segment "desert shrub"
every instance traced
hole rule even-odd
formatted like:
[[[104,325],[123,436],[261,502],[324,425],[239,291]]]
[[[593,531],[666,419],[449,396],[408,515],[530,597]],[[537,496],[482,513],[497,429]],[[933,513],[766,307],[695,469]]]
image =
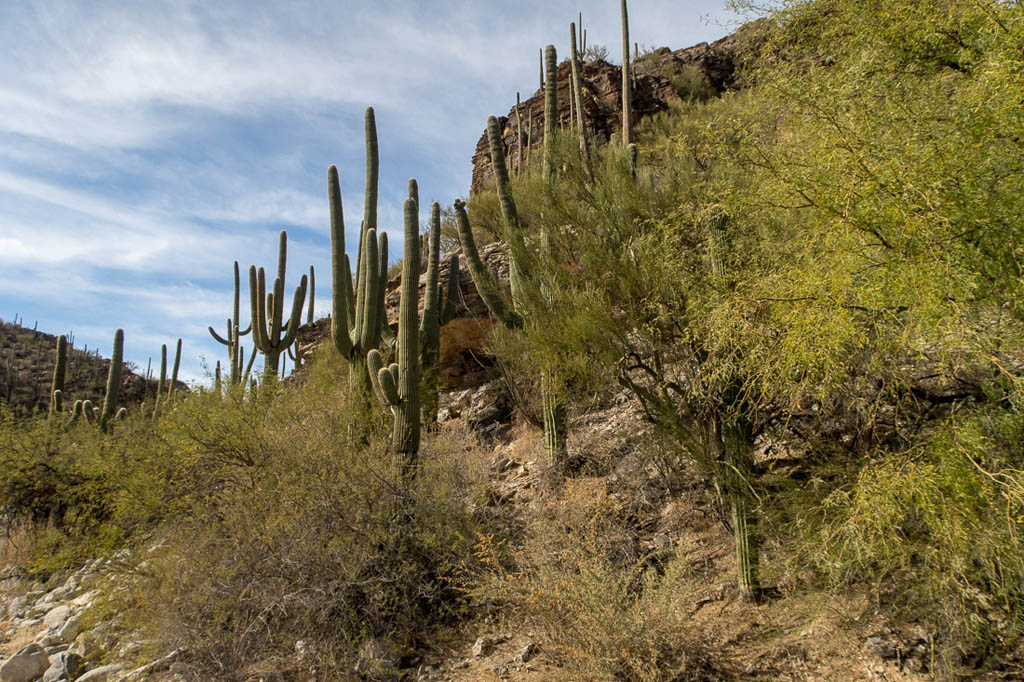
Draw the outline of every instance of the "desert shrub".
[[[420,470],[409,480],[387,450],[388,438],[379,415],[368,419],[346,401],[347,381],[339,373],[340,360],[325,355],[309,367],[303,387],[264,386],[256,400],[206,398],[183,404],[160,423],[161,438],[174,442],[173,483],[160,489],[181,491],[174,510],[158,528],[161,543],[148,559],[146,572],[153,577],[139,585],[137,616],[164,647],[187,646],[196,679],[245,679],[252,673],[284,680],[307,674],[310,665],[333,679],[351,675],[355,666],[369,675],[389,678],[429,626],[462,616],[466,603],[457,584],[466,569],[470,546],[481,530],[470,511],[480,476],[467,435],[449,431],[424,439]],[[306,658],[296,658],[296,643],[302,640]]]
[[[805,532],[812,532],[805,557],[835,585],[868,580],[887,592],[896,606],[931,625],[938,645],[938,667],[948,674],[961,673],[965,664],[975,667],[1016,647],[1024,630],[1024,456],[1020,444],[1024,421],[1017,415],[986,408],[948,421],[927,442],[907,453],[882,455],[861,469],[855,482],[830,494],[817,509],[818,515],[805,516]]]
[[[623,504],[608,494],[601,479],[576,479],[568,481],[562,491],[548,497],[534,518],[524,541],[508,556],[486,540],[476,548],[492,569],[490,582],[483,582],[482,594],[500,600],[503,606],[521,617],[545,636],[544,648],[562,664],[564,679],[652,681],[722,680],[698,634],[689,630],[686,613],[691,603],[685,586],[694,580],[684,562],[671,561],[671,551],[643,553]]]

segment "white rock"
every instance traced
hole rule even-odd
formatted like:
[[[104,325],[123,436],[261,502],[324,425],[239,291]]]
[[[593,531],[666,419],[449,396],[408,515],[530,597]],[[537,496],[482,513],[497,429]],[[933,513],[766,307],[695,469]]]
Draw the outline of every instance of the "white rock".
[[[17,651],[14,655],[0,666],[0,682],[31,682],[42,676],[50,665],[49,658],[44,649],[37,644],[30,644]]]
[[[43,624],[47,629],[58,630],[62,627],[71,615],[71,607],[67,605],[61,605],[53,608],[47,612],[43,619]]]
[[[69,643],[73,641],[80,631],[80,617],[77,615],[73,615],[64,623],[57,633],[57,637],[63,642]]]
[[[125,667],[121,664],[110,664],[92,670],[77,678],[74,682],[107,682]]]

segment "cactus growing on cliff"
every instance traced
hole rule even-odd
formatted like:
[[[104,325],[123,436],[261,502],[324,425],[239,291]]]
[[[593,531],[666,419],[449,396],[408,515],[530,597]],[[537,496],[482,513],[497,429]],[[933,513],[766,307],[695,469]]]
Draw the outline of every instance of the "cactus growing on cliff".
[[[328,170],[328,189],[330,210],[332,253],[332,309],[331,334],[334,348],[350,362],[350,375],[361,389],[368,393],[369,381],[365,366],[367,352],[380,346],[390,329],[385,330],[384,293],[387,271],[388,250],[386,234],[376,232],[376,213],[378,170],[378,148],[373,108],[367,108],[365,118],[366,152],[366,177],[363,222],[361,226],[357,260],[356,282],[353,286],[351,266],[345,250],[344,219],[340,183],[336,167],[332,165]]]
[[[507,305],[493,277],[481,263],[463,203],[455,201],[457,229],[471,275],[483,300],[494,317],[509,327],[519,327],[523,322],[523,286],[521,265],[518,254],[525,253],[526,245],[516,206],[511,193],[500,133],[496,120],[493,116],[488,119],[487,132],[499,199],[507,230],[507,240],[510,245],[509,267],[511,292],[511,307]],[[546,454],[553,464],[564,460],[566,442],[565,407],[550,388],[550,377],[546,372],[542,377],[542,392]],[[553,125],[555,114],[552,108],[552,97],[547,97],[545,113],[545,177],[550,182],[554,179],[552,159],[547,156],[553,153]],[[557,86],[553,46],[548,46],[547,54],[548,58],[547,88],[549,93]]]
[[[251,318],[254,345],[265,357],[264,376],[269,379],[278,376],[280,355],[294,342],[301,320],[301,314],[307,287],[307,278],[304,274],[294,294],[291,313],[286,323],[284,317],[285,280],[287,257],[287,234],[283,229],[279,236],[278,267],[271,294],[266,292],[265,270],[261,267],[257,270],[256,265],[250,265],[249,272]]]
[[[391,409],[394,419],[392,446],[395,452],[404,456],[406,467],[413,466],[419,448],[420,432],[420,374],[418,332],[418,290],[420,259],[420,243],[418,225],[418,206],[416,200],[410,197],[404,202],[404,242],[397,350],[398,363],[385,367],[378,349],[370,349],[367,354],[368,375],[380,400]]]
[[[241,361],[239,357],[240,338],[248,334],[252,327],[251,322],[244,330],[240,328],[240,280],[239,263],[234,261],[233,317],[227,320],[226,331],[226,337],[220,337],[211,325],[208,331],[216,341],[227,346],[229,361],[229,381],[231,385],[237,384],[240,380]]]

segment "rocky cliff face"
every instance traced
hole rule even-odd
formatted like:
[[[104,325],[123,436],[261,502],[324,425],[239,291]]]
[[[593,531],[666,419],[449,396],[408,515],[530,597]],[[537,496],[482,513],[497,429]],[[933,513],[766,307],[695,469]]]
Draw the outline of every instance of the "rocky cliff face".
[[[671,102],[690,97],[702,98],[717,95],[735,86],[738,65],[759,46],[759,24],[755,22],[742,27],[733,34],[712,43],[704,43],[675,51],[664,47],[640,57],[634,65],[633,112],[635,122],[665,110]],[[602,60],[583,63],[581,78],[583,89],[583,108],[588,137],[592,144],[600,146],[621,135],[621,68]],[[543,92],[539,89],[521,105],[523,165],[540,162],[543,143]],[[474,153],[471,192],[480,191],[493,177],[488,143],[484,132],[480,137]],[[519,167],[519,143],[514,106],[508,114],[498,119],[503,135],[506,157],[511,173],[515,174]],[[567,125],[570,117],[569,98],[570,65],[566,60],[558,67],[558,108],[560,121]]]

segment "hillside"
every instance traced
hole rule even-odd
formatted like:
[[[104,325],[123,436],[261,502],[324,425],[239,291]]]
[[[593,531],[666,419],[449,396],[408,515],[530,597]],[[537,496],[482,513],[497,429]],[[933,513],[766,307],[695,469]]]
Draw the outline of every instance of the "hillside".
[[[420,205],[417,181],[409,183],[400,274],[389,268],[375,222],[377,142],[374,110],[366,110],[367,207],[353,267],[347,267],[338,168],[328,169],[335,317],[305,326],[284,319],[281,288],[256,317],[266,353],[282,353],[295,337],[303,367],[283,382],[275,373],[177,396],[154,417],[135,413],[108,428],[0,413],[0,506],[5,524],[0,678],[30,668],[17,682],[49,680],[517,680],[688,681],[735,680],[1024,680],[1024,283],[1019,244],[1024,240],[1024,9],[1017,3],[812,1],[785,4],[718,43],[639,56],[632,138],[615,68],[600,59],[566,66],[545,50],[545,89],[525,101],[544,126],[520,165],[518,125],[493,116],[476,151],[472,192],[449,207]],[[584,117],[567,116],[572,67],[583,74],[573,96]]]
[[[0,397],[16,415],[24,416],[48,411],[56,354],[57,337],[34,328],[29,329],[17,324],[0,320]],[[64,394],[69,406],[76,400],[90,400],[95,404],[102,404],[110,363],[109,359],[101,356],[99,349],[75,348],[72,339],[69,343],[67,371]],[[137,405],[155,395],[157,379],[148,381],[135,373],[134,368],[128,366],[122,371],[121,405]],[[187,386],[179,381],[178,390],[187,390]]]

